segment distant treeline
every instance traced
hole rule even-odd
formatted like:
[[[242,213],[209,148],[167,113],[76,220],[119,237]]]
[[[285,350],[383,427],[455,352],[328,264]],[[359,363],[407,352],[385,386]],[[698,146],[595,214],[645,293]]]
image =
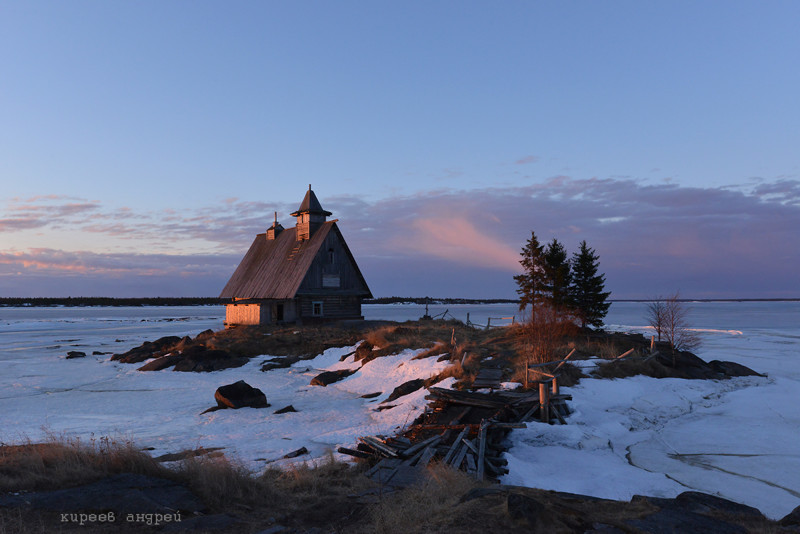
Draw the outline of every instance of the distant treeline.
[[[218,305],[224,304],[228,299],[223,299],[212,297],[167,297],[133,298],[93,297],[63,297],[59,298],[49,297],[23,298],[10,298],[0,298],[0,306],[7,307],[22,307],[26,306],[37,307],[68,306],[80,307],[97,306],[185,306]]]
[[[409,303],[422,305],[426,304],[446,304],[450,305],[459,304],[516,304],[520,301],[513,299],[476,299],[454,298],[407,297],[401,297],[394,296],[390,297],[382,297],[362,300],[364,304],[386,304]]]

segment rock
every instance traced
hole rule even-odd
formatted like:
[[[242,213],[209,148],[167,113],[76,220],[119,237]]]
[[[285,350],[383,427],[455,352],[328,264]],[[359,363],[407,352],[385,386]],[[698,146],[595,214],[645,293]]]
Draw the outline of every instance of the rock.
[[[197,341],[203,341],[208,339],[214,336],[215,332],[211,329],[207,329],[198,334],[195,339]]]
[[[137,513],[152,513],[171,514],[177,511],[190,514],[202,511],[206,506],[187,488],[169,480],[145,475],[125,473],[108,477],[93,483],[60,490],[0,496],[0,507],[30,507],[34,509],[51,510],[59,512],[84,512],[82,513],[113,511],[118,514]]]
[[[285,407],[275,411],[274,414],[293,413],[299,411],[295,409],[292,405],[289,405]]]
[[[245,357],[235,357],[229,353],[223,350],[214,349],[210,350],[203,345],[193,345],[180,354],[181,358],[172,370],[182,372],[209,372],[243,365],[250,360]]]
[[[734,362],[714,360],[709,362],[709,366],[717,372],[726,376],[727,377],[758,376],[762,377],[765,376],[743,365]]]
[[[797,527],[800,526],[800,505],[791,512],[782,518],[778,523],[782,526],[793,526]]]
[[[260,390],[251,386],[242,380],[220,387],[215,391],[215,398],[220,408],[232,408],[236,409],[244,407],[262,408],[269,406],[265,394]]]
[[[375,398],[381,395],[383,393],[381,392],[373,392],[375,393],[370,393],[362,395],[361,394],[361,398],[370,399]]]
[[[656,512],[639,518],[627,520],[627,525],[655,534],[679,532],[701,532],[705,534],[744,533],[748,531],[737,525],[725,521],[719,518],[723,514],[728,517],[732,515],[763,519],[761,512],[754,508],[718,497],[697,492],[684,492],[674,499],[638,496],[634,496],[631,502],[646,502],[659,508]]]
[[[360,343],[355,352],[354,361],[363,361],[363,363],[367,363],[376,357],[373,344],[364,340],[362,343]]]
[[[707,513],[717,511],[743,516],[747,516],[755,518],[763,518],[763,514],[757,509],[753,507],[732,501],[716,496],[699,492],[688,491],[678,495],[675,499],[675,504],[695,513]]]
[[[552,532],[555,522],[551,513],[546,506],[535,499],[518,493],[511,492],[507,495],[506,502],[506,510],[508,515],[512,522],[521,527],[528,529],[532,532]]]
[[[168,354],[152,361],[137,369],[140,371],[158,371],[174,365],[180,361],[182,357],[178,354]]]
[[[423,387],[425,383],[425,379],[415,379],[406,382],[396,387],[393,391],[382,403],[390,402],[418,390]]]
[[[303,455],[308,454],[308,450],[304,447],[301,447],[301,448],[291,452],[283,456],[283,458],[289,459],[297,457]]]
[[[79,351],[69,351],[66,356],[66,359],[84,358],[86,356],[85,352]]]
[[[92,352],[92,355],[105,355],[109,354],[108,352],[96,351],[96,350]]]
[[[133,348],[126,352],[121,354],[116,354],[112,355],[111,360],[118,361],[125,363],[138,363],[156,356],[160,356],[164,351],[170,348],[180,341],[180,338],[176,336],[166,336],[152,342],[147,341],[138,347]]]
[[[626,520],[625,524],[652,534],[670,534],[678,532],[687,533],[720,534],[744,534],[748,531],[742,527],[714,518],[699,514],[677,507],[668,507],[641,518]]]
[[[339,381],[355,373],[355,370],[338,370],[336,371],[327,371],[318,375],[311,380],[310,385],[318,385],[324,387],[328,385]]]

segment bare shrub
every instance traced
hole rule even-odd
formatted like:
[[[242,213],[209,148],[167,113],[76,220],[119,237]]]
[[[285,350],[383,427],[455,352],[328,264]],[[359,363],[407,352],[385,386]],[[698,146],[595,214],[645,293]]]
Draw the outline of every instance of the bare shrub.
[[[647,319],[650,326],[654,328],[660,342],[663,336],[673,349],[690,351],[700,346],[701,341],[697,333],[690,329],[688,321],[689,309],[679,298],[679,292],[665,299],[660,297],[649,304],[647,310]]]
[[[530,319],[517,329],[518,339],[518,353],[522,356],[516,360],[516,372],[514,376],[525,383],[527,374],[525,371],[529,365],[549,362],[557,360],[567,353],[560,354],[559,348],[567,345],[569,339],[577,334],[578,330],[573,317],[565,310],[541,304],[531,311]]]

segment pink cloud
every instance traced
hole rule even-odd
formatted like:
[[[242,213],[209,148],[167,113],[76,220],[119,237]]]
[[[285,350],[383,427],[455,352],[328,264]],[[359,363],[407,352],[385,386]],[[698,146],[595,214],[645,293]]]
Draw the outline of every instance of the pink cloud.
[[[411,223],[411,235],[396,239],[398,244],[413,253],[427,255],[469,265],[495,268],[508,271],[517,271],[519,267],[519,255],[513,248],[479,230],[469,221],[462,217],[433,217],[417,219]]]

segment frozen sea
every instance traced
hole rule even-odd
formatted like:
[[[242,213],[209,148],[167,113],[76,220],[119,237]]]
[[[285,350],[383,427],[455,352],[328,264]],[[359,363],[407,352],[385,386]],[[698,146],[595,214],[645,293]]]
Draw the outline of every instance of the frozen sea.
[[[326,388],[308,386],[310,378],[322,370],[358,366],[352,359],[338,360],[354,348],[333,349],[287,369],[259,372],[261,357],[243,367],[210,373],[136,372],[136,366],[110,362],[109,356],[165,335],[195,335],[206,329],[222,329],[223,307],[59,308],[0,308],[0,443],[14,443],[56,435],[78,436],[87,440],[101,436],[126,437],[158,454],[200,447],[221,447],[256,470],[303,445],[311,452],[306,458],[319,458],[340,446],[352,446],[358,436],[394,432],[410,422],[425,407],[424,392],[407,396],[391,410],[374,410],[400,382],[437,373],[441,366],[434,358],[413,361],[414,351],[374,360],[343,381]],[[733,360],[768,375],[764,378],[740,378],[722,381],[697,381],[636,377],[619,380],[585,379],[569,390],[574,411],[565,427],[530,423],[527,429],[512,432],[508,457],[510,472],[502,482],[621,499],[640,494],[670,497],[692,488],[758,507],[770,518],[782,517],[800,503],[800,302],[689,302],[689,321],[704,343],[696,352],[705,359]],[[216,387],[241,379],[265,391],[272,407],[266,410],[224,410],[201,415],[212,404]],[[479,324],[500,324],[521,319],[515,305],[430,305],[429,314],[443,313]],[[649,333],[645,319],[646,303],[614,303],[606,319],[608,329]],[[424,305],[365,305],[365,318],[398,320],[417,319],[424,313]],[[87,352],[88,358],[67,360],[63,357],[71,350]],[[275,415],[273,410],[292,404],[299,412]],[[378,398],[364,399],[360,395],[379,392]]]

